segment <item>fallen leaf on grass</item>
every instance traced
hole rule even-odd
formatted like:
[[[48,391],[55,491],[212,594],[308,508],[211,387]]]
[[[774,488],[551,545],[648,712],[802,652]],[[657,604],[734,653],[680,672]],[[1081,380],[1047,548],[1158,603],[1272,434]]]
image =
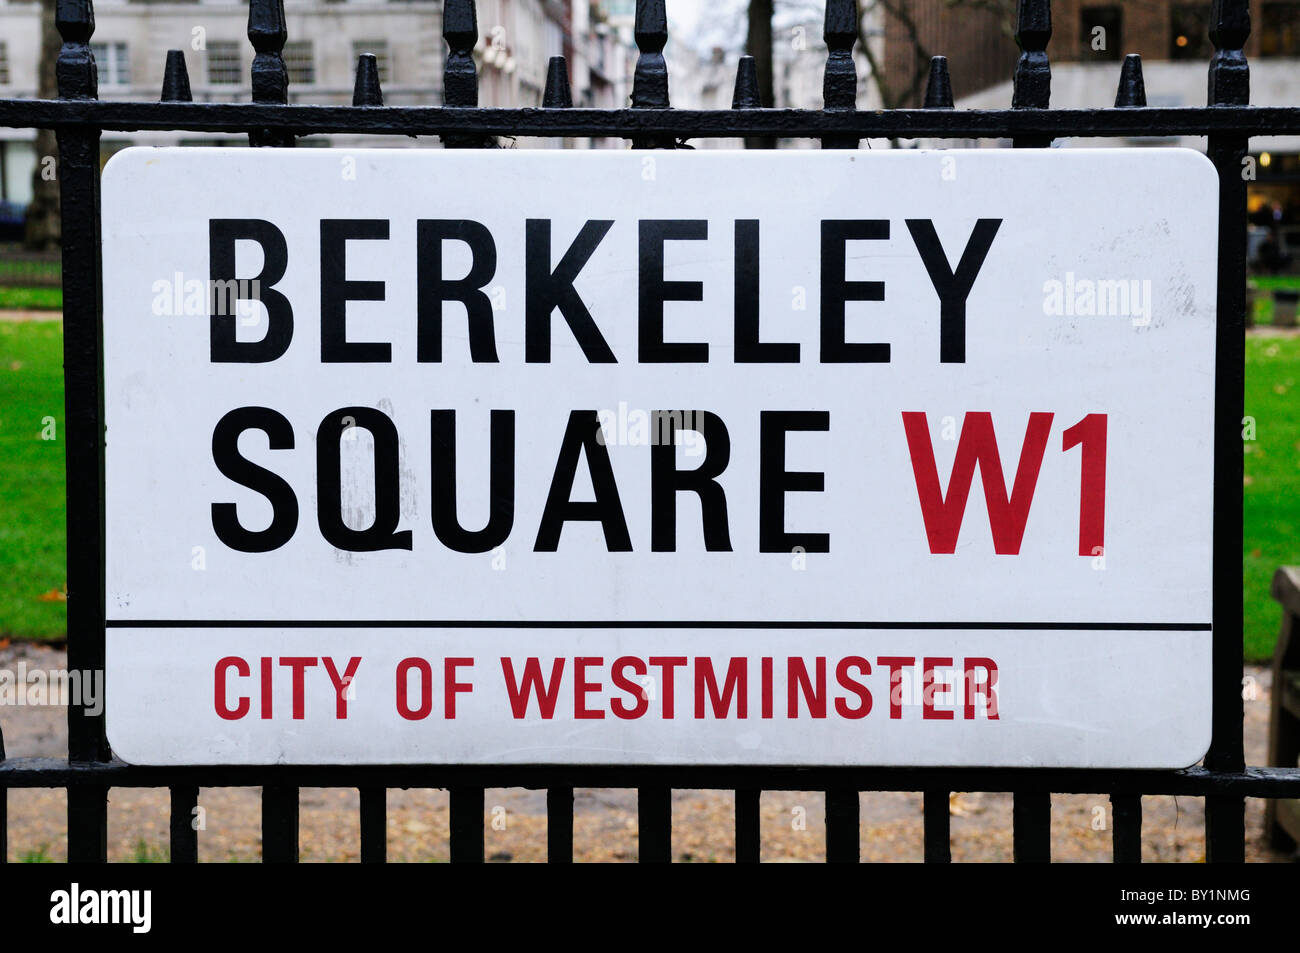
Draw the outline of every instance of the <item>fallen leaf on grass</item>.
[[[57,602],[66,601],[67,597],[65,590],[53,589],[37,597],[39,601],[46,602]]]

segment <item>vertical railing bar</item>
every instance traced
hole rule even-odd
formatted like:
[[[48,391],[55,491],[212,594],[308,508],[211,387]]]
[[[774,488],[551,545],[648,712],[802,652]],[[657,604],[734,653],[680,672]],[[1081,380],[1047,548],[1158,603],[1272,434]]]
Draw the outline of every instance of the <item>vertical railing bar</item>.
[[[1142,815],[1141,794],[1112,794],[1110,798],[1112,809],[1112,858],[1115,863],[1141,863],[1141,841]]]
[[[759,863],[761,859],[761,790],[756,788],[741,788],[735,790],[735,858],[737,863]]]
[[[250,0],[247,35],[255,51],[251,69],[252,102],[264,104],[287,104],[289,79],[282,52],[287,39],[287,29],[283,0]],[[249,146],[268,146],[289,147],[294,145],[294,135],[284,131],[264,129],[251,131],[249,135]]]
[[[250,70],[252,102],[283,105],[288,103],[288,76],[282,53],[288,35],[283,0],[250,0],[246,34],[255,51]],[[296,786],[270,785],[262,789],[262,807],[263,862],[297,862],[299,854],[299,791]],[[281,131],[258,128],[249,132],[249,145],[256,147],[289,147],[294,145],[294,135]]]
[[[100,129],[75,126],[57,131],[63,265],[64,352],[67,525],[68,661],[69,670],[103,673],[105,665],[105,589],[104,570],[102,332],[100,200]],[[64,0],[56,6],[56,26],[63,41],[55,66],[60,100],[97,100],[97,71],[89,41],[96,27],[91,0]],[[71,862],[104,862],[107,857],[107,787],[94,785],[68,787],[68,857]],[[92,716],[83,704],[68,705],[69,761],[91,762],[109,760],[102,713]]]
[[[360,844],[360,859],[362,863],[387,863],[387,788],[379,785],[368,785],[359,789],[360,808],[359,812]]]
[[[852,53],[858,34],[858,15],[857,0],[826,0],[823,37],[828,49],[823,81],[823,106],[825,111],[844,110],[857,110],[857,72]],[[860,142],[852,136],[829,136],[822,139],[822,149],[856,149]]]
[[[574,789],[570,787],[552,787],[547,789],[547,855],[548,863],[556,863],[569,864],[573,862],[574,848],[573,840],[574,826]]]
[[[860,859],[860,810],[859,791],[851,789],[833,788],[825,792],[826,863],[858,863]]]
[[[638,788],[638,860],[642,863],[669,863],[672,859],[671,836],[671,788],[655,786]]]
[[[472,53],[479,36],[475,0],[447,0],[444,4],[442,28],[444,39],[448,47],[443,71],[444,105],[448,107],[471,108],[478,106],[478,77]],[[493,137],[472,135],[442,136],[442,143],[445,148],[489,148],[498,145]]]
[[[297,863],[299,859],[299,788],[291,785],[267,785],[262,788],[262,851],[264,863]]]
[[[198,828],[196,824],[199,790],[198,786],[178,785],[170,788],[170,806],[169,831],[170,857],[172,863],[198,863]]]
[[[950,802],[950,792],[943,790],[924,790],[923,796],[924,859],[926,863],[951,863]]]
[[[635,10],[634,39],[639,52],[634,71],[631,108],[666,109],[670,106],[667,63],[662,52],[668,39],[665,0],[637,0]],[[676,149],[676,140],[671,136],[650,136],[633,138],[633,149]]]
[[[1018,863],[1050,863],[1050,832],[1051,796],[1048,791],[1032,790],[1016,790],[1013,795],[1013,845],[1014,861]]]
[[[1214,771],[1238,771],[1244,766],[1242,676],[1243,669],[1241,556],[1243,545],[1243,449],[1240,428],[1244,412],[1247,159],[1249,140],[1243,135],[1209,135],[1206,151],[1218,174],[1217,330],[1216,335],[1213,548],[1212,688],[1213,698],[1212,742],[1204,764]],[[1248,0],[1214,0],[1211,15],[1210,37],[1215,48],[1208,75],[1208,106],[1249,104],[1249,66],[1243,49],[1251,28]],[[1206,797],[1205,829],[1208,862],[1243,862],[1245,842],[1244,798],[1228,795]]]
[[[1012,109],[1049,109],[1051,75],[1050,64],[1046,48],[1052,34],[1050,0],[1017,0],[1015,39],[1021,51],[1014,70]],[[1040,148],[1050,146],[1051,136],[1023,136],[1012,139],[1014,148]]]
[[[7,818],[7,802],[8,788],[0,784],[0,865],[7,862],[8,845],[7,836],[8,831]],[[6,759],[2,726],[0,726],[0,764]]]
[[[484,818],[485,796],[484,788],[476,786],[458,786],[450,789],[450,859],[452,863],[483,863],[485,858],[485,831]]]

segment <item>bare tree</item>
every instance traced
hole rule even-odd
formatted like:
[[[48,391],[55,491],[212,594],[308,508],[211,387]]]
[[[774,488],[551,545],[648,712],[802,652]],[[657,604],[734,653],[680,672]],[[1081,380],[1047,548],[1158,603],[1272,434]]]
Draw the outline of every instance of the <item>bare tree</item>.
[[[51,157],[57,156],[57,139],[52,129],[37,130],[35,141],[36,164],[32,176],[32,199],[27,210],[25,229],[25,243],[28,248],[40,250],[58,246],[61,242],[60,207],[59,187]],[[57,97],[56,61],[62,43],[55,24],[56,0],[41,0],[41,48],[38,77],[38,99],[52,99]]]

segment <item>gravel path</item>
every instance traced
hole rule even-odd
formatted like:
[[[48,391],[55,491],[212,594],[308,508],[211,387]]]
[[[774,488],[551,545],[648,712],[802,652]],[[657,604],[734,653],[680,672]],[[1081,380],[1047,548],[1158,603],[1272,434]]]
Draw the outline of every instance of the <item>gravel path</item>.
[[[575,858],[584,861],[635,861],[637,854],[635,791],[586,788],[575,793]],[[448,796],[443,790],[392,790],[388,796],[389,858],[395,861],[442,862],[448,860]],[[205,825],[199,836],[200,860],[254,862],[260,859],[260,790],[223,788],[200,791]],[[675,861],[728,862],[734,859],[733,798],[729,792],[675,791],[673,797],[673,852]],[[546,819],[544,792],[504,789],[486,791],[486,854],[494,861],[545,861]],[[302,789],[299,844],[303,861],[355,861],[359,858],[358,795],[353,789]],[[824,859],[823,798],[802,792],[766,792],[761,807],[764,861],[819,861]],[[161,860],[167,858],[168,796],[165,789],[113,789],[109,806],[109,860]],[[920,861],[923,855],[920,793],[864,793],[861,797],[861,851],[865,861]],[[954,798],[951,821],[953,861],[1010,861],[1012,856],[1012,797],[1005,793],[971,793]],[[8,859],[66,859],[66,794],[61,790],[10,790]],[[1143,860],[1150,861],[1204,861],[1204,810],[1201,798],[1143,797]],[[1052,857],[1061,861],[1109,861],[1110,849],[1109,816],[1108,800],[1093,795],[1054,795],[1052,801]],[[66,757],[66,708],[0,707],[0,721],[8,756]],[[1262,764],[1266,755],[1269,671],[1249,666],[1246,673],[1255,680],[1255,697],[1246,701],[1245,739],[1248,764]],[[12,668],[23,659],[29,668],[63,668],[64,651],[26,642],[0,648],[0,668]],[[1292,859],[1269,850],[1262,842],[1263,801],[1247,801],[1247,860],[1268,862]]]

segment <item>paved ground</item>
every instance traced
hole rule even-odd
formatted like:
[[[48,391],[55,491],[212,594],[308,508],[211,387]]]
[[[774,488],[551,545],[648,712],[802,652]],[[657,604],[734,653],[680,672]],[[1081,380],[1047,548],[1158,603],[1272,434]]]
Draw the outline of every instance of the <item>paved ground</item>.
[[[589,861],[633,861],[637,855],[635,793],[603,789],[578,791],[575,796],[575,857]],[[208,861],[257,861],[260,857],[260,802],[258,789],[205,789],[199,794],[206,826],[199,835],[200,859]],[[733,799],[728,792],[675,791],[673,855],[678,861],[727,862],[734,858]],[[439,789],[389,792],[389,851],[391,860],[437,862],[448,858],[448,798]],[[115,789],[109,795],[109,854],[111,861],[158,860],[167,857],[168,798],[165,790]],[[768,792],[762,799],[763,859],[771,861],[818,861],[824,858],[823,798],[799,792]],[[358,797],[354,790],[303,789],[301,803],[301,848],[304,861],[354,861],[359,858]],[[545,798],[542,792],[509,789],[487,791],[487,853],[493,860],[538,861],[545,860]],[[872,861],[918,861],[922,858],[921,795],[885,793],[861,795],[862,859]],[[953,858],[957,861],[1010,861],[1012,852],[1010,794],[964,794],[955,799],[951,821]],[[66,797],[63,791],[9,791],[9,860],[66,858]],[[1202,862],[1205,853],[1203,801],[1193,798],[1145,797],[1142,852],[1146,861]],[[1055,795],[1052,810],[1052,858],[1064,861],[1107,861],[1110,853],[1109,817],[1107,800],[1093,796]],[[66,708],[0,707],[0,721],[8,756],[66,756]],[[1254,698],[1246,701],[1246,747],[1249,764],[1264,763],[1270,674],[1253,666],[1246,671],[1254,681]],[[0,648],[0,668],[13,669],[21,659],[31,668],[63,668],[66,655],[59,649],[23,643]],[[1248,860],[1279,861],[1291,859],[1268,850],[1262,843],[1263,801],[1248,800]]]

